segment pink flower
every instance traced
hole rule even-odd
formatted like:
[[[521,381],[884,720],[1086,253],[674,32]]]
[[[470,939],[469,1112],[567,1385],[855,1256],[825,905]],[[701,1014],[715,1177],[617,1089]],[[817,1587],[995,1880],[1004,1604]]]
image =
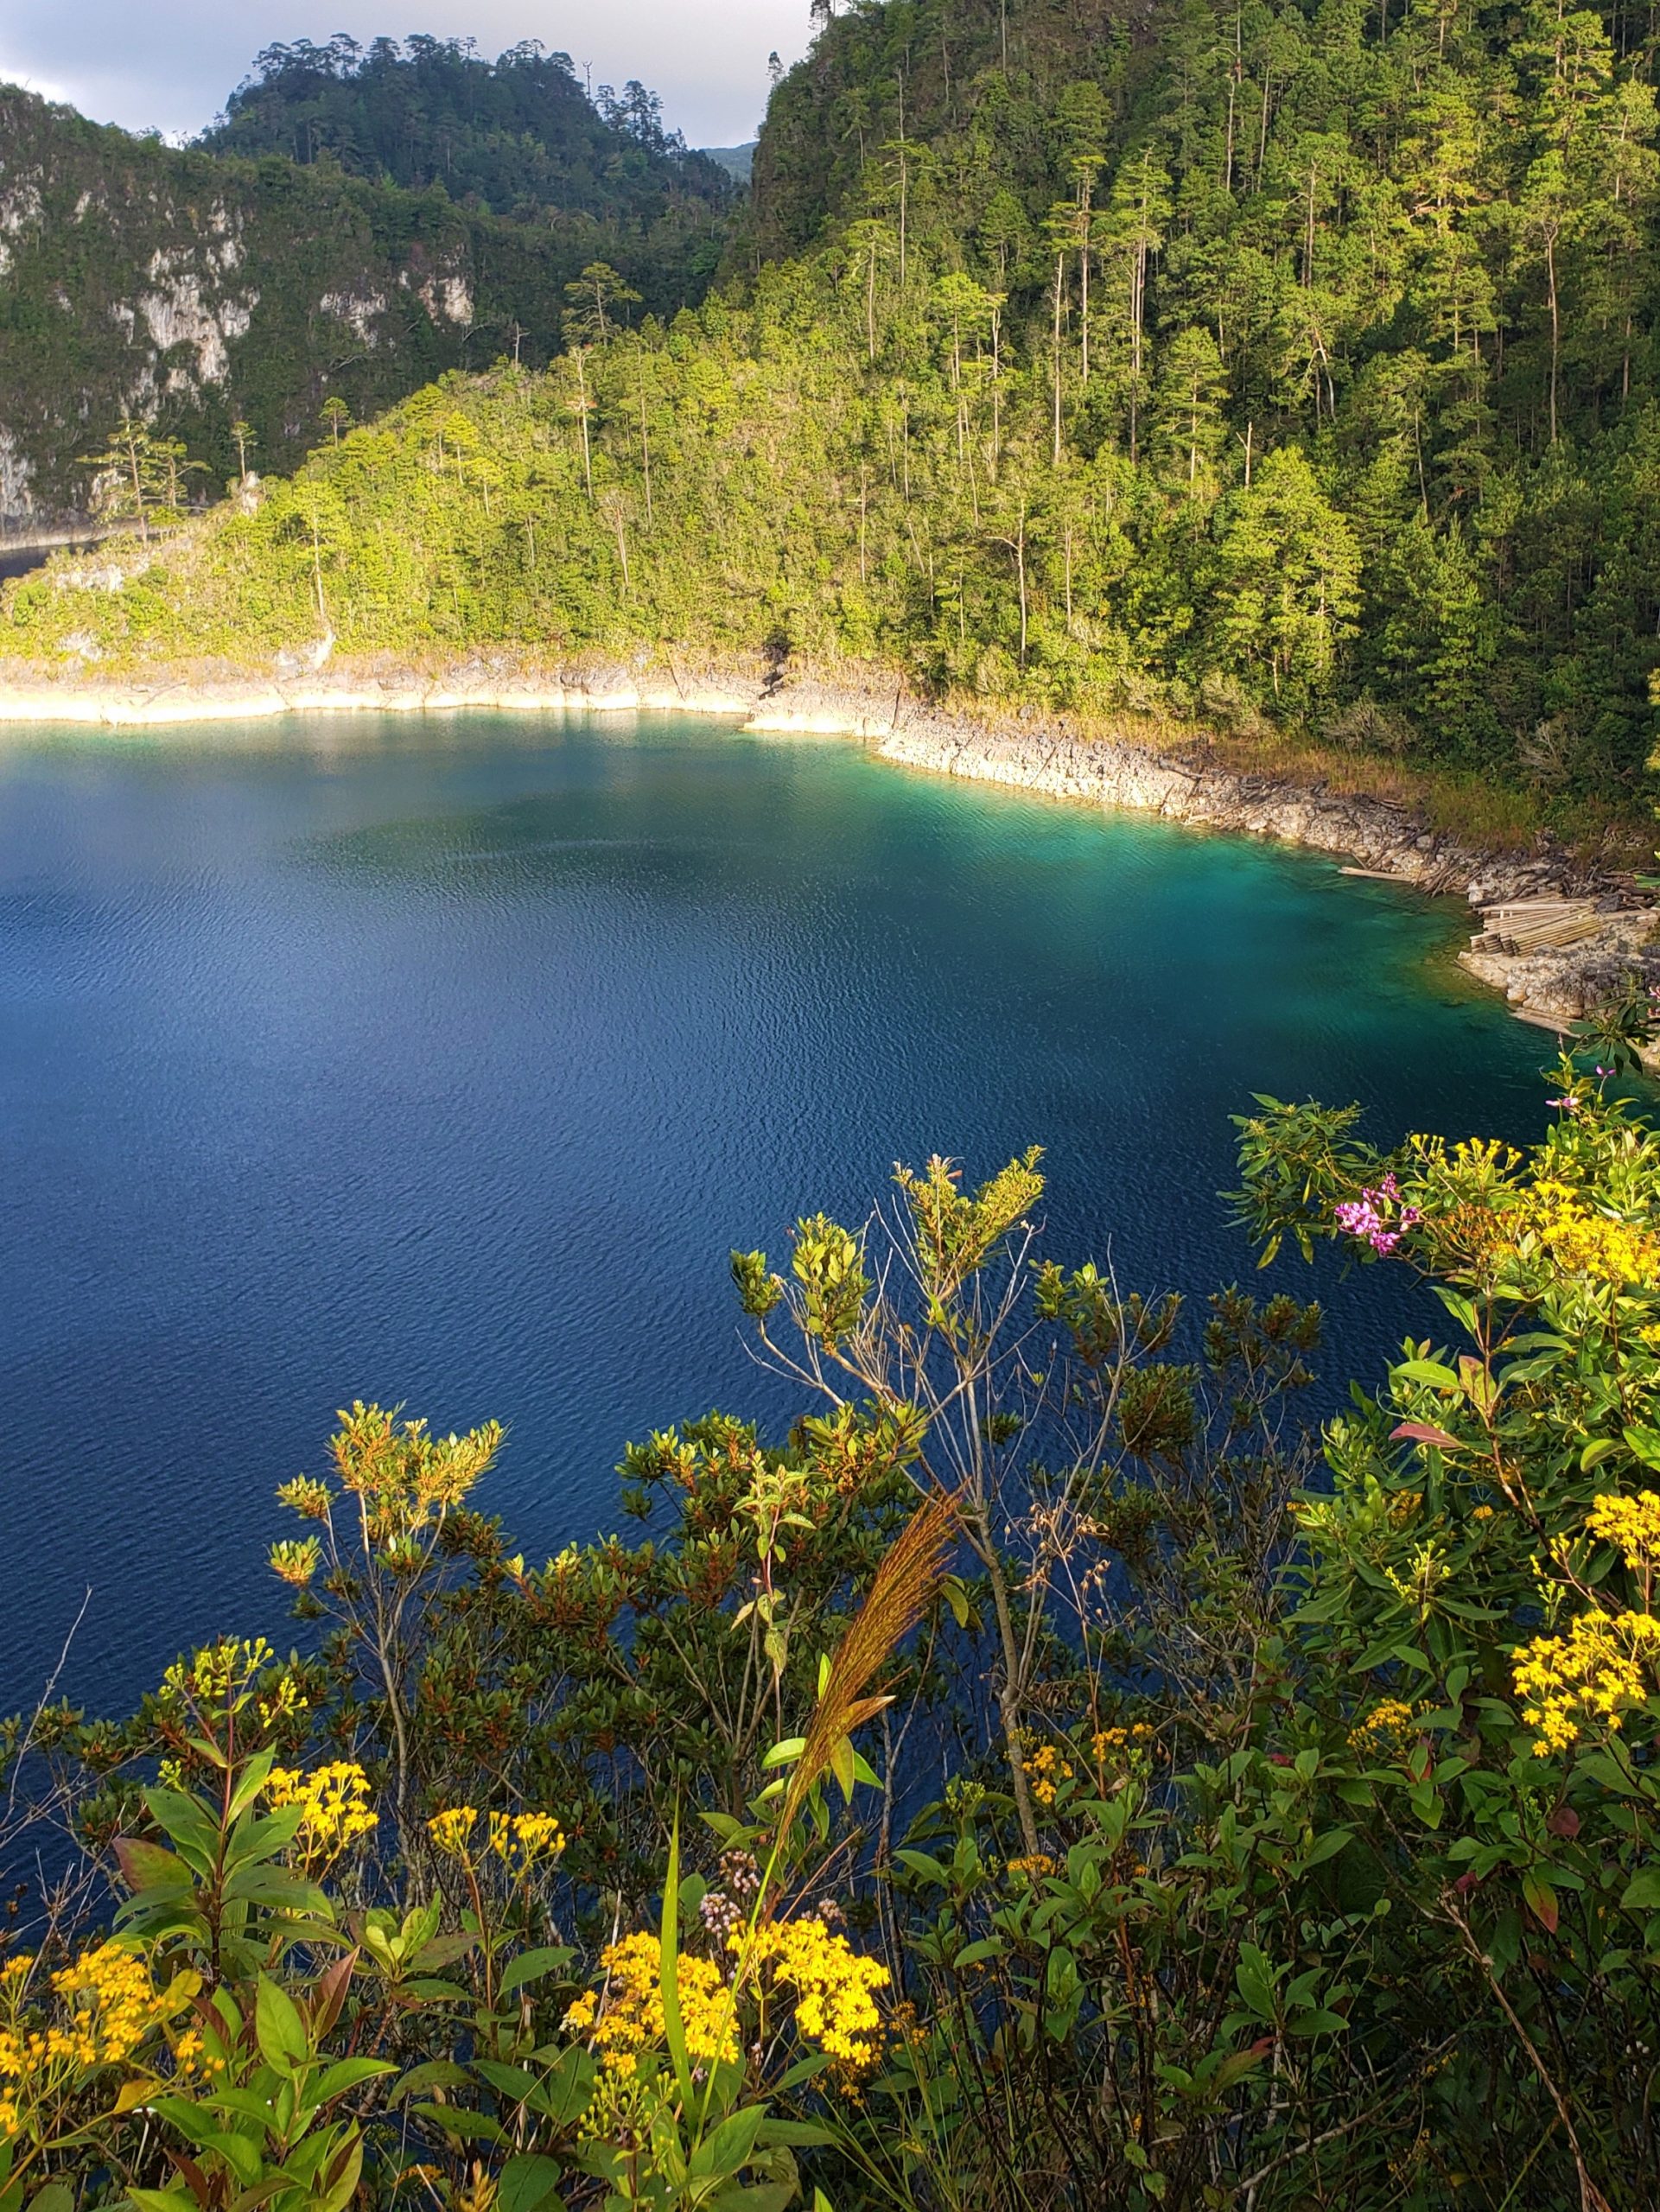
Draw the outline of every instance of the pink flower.
[[[1368,1243],[1382,1256],[1394,1252],[1405,1231],[1417,1225],[1422,1217],[1421,1209],[1400,1204],[1400,1189],[1393,1174],[1387,1174],[1377,1188],[1364,1187],[1358,1200],[1341,1202],[1334,1207],[1334,1221],[1342,1231]],[[1397,1209],[1391,1222],[1387,1209]]]

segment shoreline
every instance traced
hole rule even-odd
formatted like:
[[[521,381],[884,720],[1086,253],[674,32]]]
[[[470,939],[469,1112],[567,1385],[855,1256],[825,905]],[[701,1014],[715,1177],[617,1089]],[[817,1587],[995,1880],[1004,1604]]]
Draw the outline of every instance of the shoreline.
[[[1561,850],[1518,855],[1481,851],[1429,828],[1409,805],[1265,772],[1251,772],[1129,728],[1106,735],[1081,733],[1065,715],[940,707],[907,692],[903,680],[869,671],[789,671],[759,662],[592,658],[537,668],[517,655],[474,656],[425,671],[380,658],[355,665],[328,662],[316,650],[280,657],[268,677],[235,669],[110,677],[0,666],[0,724],[137,729],[301,714],[493,711],[545,714],[662,711],[739,718],[745,734],[851,737],[894,765],[1016,788],[1097,808],[1148,812],[1196,828],[1262,836],[1346,859],[1353,874],[1433,894],[1465,896],[1480,920],[1460,965],[1505,998],[1519,1018],[1561,1032],[1613,991],[1633,969],[1660,982],[1660,949],[1647,946],[1659,916],[1629,880],[1587,874]]]

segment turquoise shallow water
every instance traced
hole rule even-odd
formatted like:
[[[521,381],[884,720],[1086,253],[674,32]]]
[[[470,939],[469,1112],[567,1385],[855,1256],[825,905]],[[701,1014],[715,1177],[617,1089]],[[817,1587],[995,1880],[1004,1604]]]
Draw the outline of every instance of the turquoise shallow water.
[[[38,1687],[90,1586],[64,1687],[94,1703],[120,1703],[187,1641],[220,1629],[283,1630],[281,1594],[261,1567],[280,1480],[317,1464],[334,1408],[357,1395],[401,1402],[445,1427],[499,1414],[512,1438],[486,1497],[533,1556],[617,1522],[614,1466],[624,1440],[716,1403],[781,1418],[788,1404],[741,1350],[725,1270],[733,1244],[779,1250],[798,1210],[862,1211],[898,1160],[946,1150],[983,1173],[1032,1141],[1048,1148],[1050,1247],[1072,1259],[1111,1252],[1126,1282],[1202,1290],[1253,1268],[1214,1194],[1232,1179],[1230,1116],[1258,1090],[1362,1100],[1380,1137],[1409,1124],[1527,1137],[1540,1128],[1549,1041],[1462,983],[1447,957],[1466,925],[1459,909],[1346,879],[1324,860],[894,771],[838,741],[756,740],[662,718],[583,726],[485,716],[321,720],[141,738],[42,737],[0,752],[0,1380],[10,1558],[0,1707]],[[1338,1370],[1372,1373],[1407,1326],[1434,1317],[1398,1277],[1323,1268]],[[1307,1291],[1307,1271],[1282,1261],[1269,1279]]]

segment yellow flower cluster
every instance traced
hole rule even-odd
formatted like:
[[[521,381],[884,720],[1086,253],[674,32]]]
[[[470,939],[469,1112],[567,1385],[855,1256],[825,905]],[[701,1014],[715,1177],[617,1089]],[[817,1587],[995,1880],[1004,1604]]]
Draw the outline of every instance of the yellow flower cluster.
[[[1006,1862],[1006,1872],[1010,1874],[1023,1877],[1034,1885],[1037,1882],[1052,1875],[1055,1869],[1055,1861],[1048,1854],[1038,1853],[1012,1859]]]
[[[662,2041],[666,2027],[662,1999],[660,1943],[657,1936],[642,1931],[608,1947],[601,1958],[607,1981],[602,2008],[592,1992],[578,1999],[564,2017],[568,2029],[591,2030],[593,2042],[609,2071],[631,2071],[639,2053]],[[676,1986],[688,2056],[694,2063],[707,2064],[738,2058],[735,1999],[712,1961],[682,1954],[677,1960]]]
[[[492,1812],[488,1817],[488,1847],[503,1863],[514,1881],[525,1880],[538,1863],[556,1859],[564,1851],[566,1840],[557,1818],[550,1815],[537,1813],[507,1815]]]
[[[1386,1758],[1401,1756],[1418,1734],[1415,1707],[1397,1699],[1384,1699],[1352,1726],[1348,1736],[1349,1747],[1362,1757]]]
[[[285,1666],[263,1685],[260,1679],[278,1665],[277,1655],[263,1637],[251,1641],[230,1638],[196,1652],[189,1662],[177,1661],[163,1674],[163,1693],[183,1700],[200,1712],[243,1710],[251,1699],[262,1727],[267,1730],[305,1710],[309,1703],[293,1673]]]
[[[428,1821],[428,1828],[436,1847],[448,1855],[466,1859],[470,1840],[478,1821],[478,1810],[469,1805],[445,1809]]]
[[[369,1781],[363,1769],[353,1762],[338,1762],[311,1771],[272,1767],[265,1789],[273,1808],[302,1808],[302,1817],[293,1850],[308,1873],[315,1873],[328,1866],[355,1841],[375,1830],[378,1819],[369,1802]]]
[[[1523,1701],[1523,1721],[1535,1731],[1534,1751],[1541,1757],[1568,1749],[1578,1740],[1587,1722],[1598,1720],[1618,1730],[1625,1710],[1642,1702],[1646,1694],[1644,1662],[1660,1659],[1660,1620],[1647,1613],[1624,1612],[1615,1617],[1594,1608],[1574,1620],[1566,1636],[1536,1637],[1515,1656],[1512,1672],[1517,1694]]]
[[[890,1984],[889,1970],[881,1961],[862,1956],[816,1917],[732,1929],[726,1943],[737,1961],[730,1985],[713,1961],[682,1952],[677,1958],[677,1988],[688,2055],[694,2063],[707,2065],[739,2057],[738,2011],[744,1994],[789,1996],[798,2035],[831,2056],[843,2079],[868,2071],[881,2058],[885,2031],[875,1993]],[[657,1936],[642,1931],[612,1945],[602,1954],[603,1989],[582,1993],[568,2009],[563,2024],[568,2031],[588,2035],[609,2072],[632,2071],[640,2054],[660,2044],[665,2034],[660,1944]]]
[[[1597,1497],[1587,1521],[1589,1532],[1610,1543],[1619,1551],[1629,1570],[1649,1581],[1660,1566],[1660,1494],[1644,1490],[1633,1496],[1606,1495]]]
[[[770,1968],[773,1979],[794,1993],[796,2030],[848,2070],[860,2073],[875,2065],[882,2053],[882,2022],[874,1993],[891,1982],[889,1970],[884,1963],[854,1952],[844,1938],[827,1929],[820,1920],[811,1917],[785,1922],[768,1922],[754,1930],[753,1937],[737,1929],[727,1938],[729,1949],[747,1954],[756,1968]]]
[[[51,1976],[56,2018],[35,2026],[27,2010],[32,1955],[15,1955],[0,1971],[0,2140],[27,2131],[40,2135],[59,2102],[86,2076],[131,2059],[154,2028],[175,2008],[170,1998],[157,1995],[144,1956],[119,1941],[107,1941]]]
[[[566,1847],[566,1839],[557,1817],[544,1813],[509,1815],[490,1811],[482,1849],[499,1859],[513,1881],[525,1881],[537,1865],[557,1858]],[[474,1839],[480,1815],[471,1805],[446,1809],[428,1821],[429,1831],[439,1850],[472,1867]]]
[[[1137,1722],[1128,1727],[1116,1726],[1096,1731],[1091,1740],[1091,1758],[1098,1766],[1117,1765],[1148,1753],[1154,1732],[1148,1724]]]
[[[1540,1179],[1514,1207],[1506,1208],[1502,1219],[1512,1245],[1543,1252],[1565,1272],[1608,1281],[1652,1286],[1660,1282],[1660,1238],[1649,1230],[1593,1211],[1582,1192],[1556,1179]]]
[[[1060,1788],[1074,1779],[1074,1770],[1053,1743],[1045,1743],[1022,1758],[1022,1764],[1034,1799],[1046,1808],[1053,1808],[1057,1802]]]

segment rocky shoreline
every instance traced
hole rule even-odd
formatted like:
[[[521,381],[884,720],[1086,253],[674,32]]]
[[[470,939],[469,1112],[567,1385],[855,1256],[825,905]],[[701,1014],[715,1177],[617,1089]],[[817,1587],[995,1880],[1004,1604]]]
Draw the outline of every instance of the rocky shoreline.
[[[733,717],[746,732],[852,736],[894,765],[1010,786],[1091,806],[1148,811],[1195,827],[1265,836],[1345,858],[1354,871],[1432,893],[1466,896],[1480,918],[1461,964],[1504,995],[1520,1017],[1560,1031],[1612,995],[1632,972],[1660,984],[1652,899],[1627,877],[1587,875],[1560,849],[1516,855],[1479,852],[1429,828],[1408,806],[1228,766],[1202,742],[1187,747],[1128,732],[1103,735],[1022,713],[950,713],[910,695],[900,680],[792,671],[760,662],[686,665],[662,654],[649,661],[533,667],[520,660],[477,658],[425,671],[384,663],[347,665],[313,651],[279,656],[270,676],[227,668],[126,678],[0,668],[0,723],[90,724],[116,729],[269,717],[289,713],[499,711],[546,713],[663,710]]]

